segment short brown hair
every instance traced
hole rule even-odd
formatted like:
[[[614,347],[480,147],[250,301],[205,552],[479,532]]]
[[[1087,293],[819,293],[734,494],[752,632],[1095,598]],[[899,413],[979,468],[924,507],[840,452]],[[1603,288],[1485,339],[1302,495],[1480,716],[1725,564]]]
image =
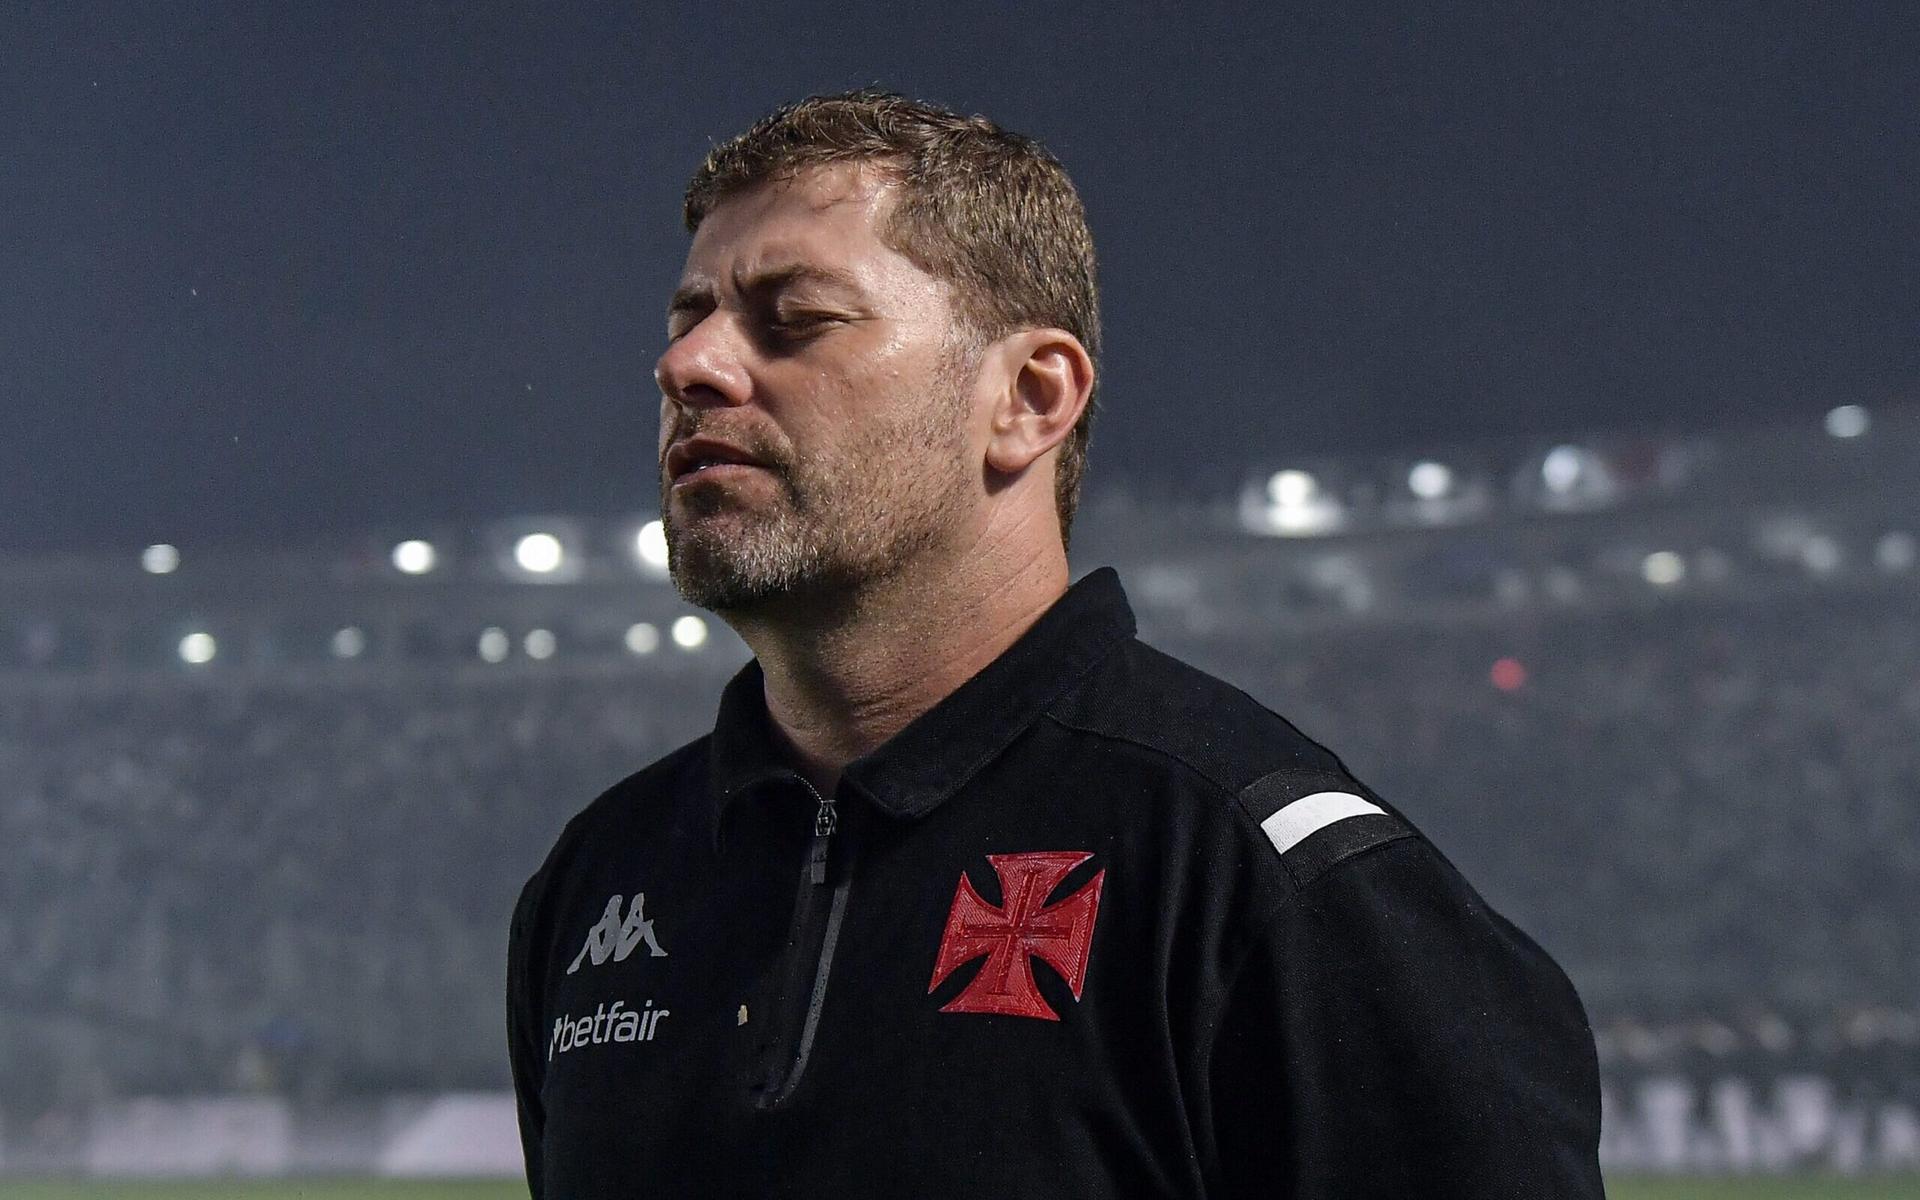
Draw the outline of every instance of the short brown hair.
[[[1094,247],[1080,198],[1060,162],[1035,140],[1004,129],[982,116],[967,117],[875,87],[812,97],[778,108],[741,134],[713,148],[688,184],[684,208],[686,227],[692,233],[719,202],[749,188],[814,167],[844,162],[874,163],[900,187],[900,196],[878,231],[883,242],[953,288],[961,316],[985,341],[1025,328],[1058,327],[1076,336],[1097,364],[1100,335]],[[1067,544],[1079,495],[1094,408],[1091,393],[1085,410],[1061,447],[1054,490],[1063,543]]]

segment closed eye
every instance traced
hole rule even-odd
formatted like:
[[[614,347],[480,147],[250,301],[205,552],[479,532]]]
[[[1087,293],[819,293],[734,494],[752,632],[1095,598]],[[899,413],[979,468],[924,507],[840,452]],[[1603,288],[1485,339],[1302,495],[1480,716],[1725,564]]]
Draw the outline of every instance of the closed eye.
[[[802,326],[826,323],[841,319],[834,314],[819,310],[801,310],[797,309],[773,313],[773,319],[776,324],[795,326]]]
[[[785,339],[796,339],[818,334],[833,324],[840,323],[841,319],[827,314],[815,313],[797,313],[775,317],[768,322],[768,328],[778,337]]]

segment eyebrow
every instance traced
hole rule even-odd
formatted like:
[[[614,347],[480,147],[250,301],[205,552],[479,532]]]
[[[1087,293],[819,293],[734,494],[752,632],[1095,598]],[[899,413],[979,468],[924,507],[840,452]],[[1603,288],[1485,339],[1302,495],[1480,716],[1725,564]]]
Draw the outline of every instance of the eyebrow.
[[[862,295],[863,290],[856,276],[839,268],[800,263],[770,269],[745,277],[734,275],[735,288],[743,294],[760,294],[777,292],[799,284],[812,283],[841,288]],[[674,292],[667,309],[667,319],[684,312],[700,311],[711,306],[712,286],[704,280],[683,284]]]

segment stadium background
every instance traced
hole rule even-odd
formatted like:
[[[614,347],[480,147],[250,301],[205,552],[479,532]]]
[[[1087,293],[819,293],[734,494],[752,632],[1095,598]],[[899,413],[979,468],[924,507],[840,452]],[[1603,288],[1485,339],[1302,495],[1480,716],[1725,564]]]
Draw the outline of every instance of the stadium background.
[[[1117,565],[1150,641],[1219,673],[1286,715],[1417,818],[1487,894],[1567,966],[1594,1017],[1606,1079],[1605,1161],[1618,1173],[1888,1173],[1920,1169],[1920,1020],[1911,985],[1920,867],[1920,576],[1910,464],[1920,460],[1920,412],[1840,406],[1819,422],[1680,441],[1648,436],[1448,447],[1430,456],[1276,461],[1204,505],[1107,491],[1088,501],[1075,566]],[[402,538],[378,532],[294,551],[14,558],[0,569],[10,607],[0,671],[2,1005],[0,1165],[14,1172],[483,1173],[516,1165],[501,1036],[502,937],[515,889],[583,798],[702,731],[745,647],[671,591],[657,523],[644,512],[623,520],[532,516]]]
[[[666,585],[652,516],[654,315],[679,269],[678,191],[704,149],[783,99],[878,80],[1037,133],[1083,188],[1102,255],[1107,351],[1074,572],[1115,564],[1150,640],[1237,683],[1337,751],[1570,969],[1595,1019],[1607,1086],[1604,1155],[1619,1196],[1920,1195],[1920,748],[1919,254],[1911,182],[1920,172],[1920,25],[1903,6],[1190,6],[1077,13],[1061,41],[1017,5],[570,8],[426,3],[228,8],[101,2],[0,8],[0,1190],[0,1196],[304,1194],[513,1195],[500,994],[506,905],[564,820],[605,786],[701,730],[745,648]],[[438,1194],[422,1177],[494,1175]]]

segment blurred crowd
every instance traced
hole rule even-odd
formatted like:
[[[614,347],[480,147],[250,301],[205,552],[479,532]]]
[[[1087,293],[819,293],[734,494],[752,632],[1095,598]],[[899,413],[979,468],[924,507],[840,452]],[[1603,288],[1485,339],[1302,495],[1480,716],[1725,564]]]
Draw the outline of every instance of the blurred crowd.
[[[505,929],[513,898],[567,818],[606,787],[712,720],[687,701],[684,682],[543,677],[439,682],[416,675],[411,682],[323,688],[200,686],[127,694],[30,691],[0,696],[0,1062],[0,1099],[34,1105],[137,1092],[290,1089],[316,1093],[500,1084]]]
[[[373,1091],[504,1086],[502,993],[505,928],[513,897],[567,818],[603,788],[708,727],[725,673],[657,679],[640,664],[624,672],[525,672],[506,677],[397,673],[318,688],[256,681],[128,690],[13,687],[0,696],[0,1105],[30,1109],[128,1094],[263,1089],[316,1098]],[[1608,1061],[1647,1064],[1701,1052],[1803,1057],[1836,1047],[1887,1046],[1914,1061],[1920,904],[1920,620],[1886,598],[1826,598],[1820,605],[1675,603],[1618,613],[1516,613],[1494,625],[1372,627],[1290,639],[1149,639],[1243,687],[1339,754],[1353,772],[1408,813],[1505,914],[1547,946],[1581,986]]]
[[[1359,632],[1316,638],[1310,646],[1239,647],[1216,665],[1336,752],[1357,775],[1410,814],[1501,910],[1548,947],[1572,974],[1597,1015],[1630,1012],[1655,1021],[1746,1004],[1820,1015],[1861,1004],[1914,1005],[1920,992],[1920,712],[1920,619],[1900,597],[1827,597],[1816,603],[1702,607],[1672,603],[1613,613],[1517,614],[1497,627]]]

